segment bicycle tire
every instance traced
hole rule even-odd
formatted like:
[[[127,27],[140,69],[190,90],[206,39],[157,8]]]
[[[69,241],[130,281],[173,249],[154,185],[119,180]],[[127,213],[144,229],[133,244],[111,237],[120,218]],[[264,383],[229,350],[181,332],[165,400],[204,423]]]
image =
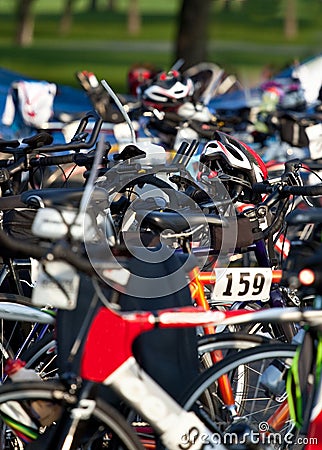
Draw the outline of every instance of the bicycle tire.
[[[25,335],[25,331],[28,325],[22,323],[17,321],[9,321],[3,318],[0,313],[0,331],[2,344],[1,353],[1,357],[2,361],[14,355],[15,349],[19,347],[19,346],[23,340],[23,336]],[[4,293],[0,293],[0,303],[5,303],[20,304],[24,306],[30,306],[30,299],[26,297],[15,294]]]
[[[225,358],[229,355],[234,354],[244,349],[255,347],[265,344],[269,344],[277,341],[265,336],[240,332],[233,332],[226,331],[213,334],[205,335],[199,338],[197,343],[198,347],[198,353],[201,364],[201,370],[205,370],[213,365],[214,361],[210,353],[220,351],[221,354],[216,353],[216,358]]]
[[[198,338],[198,352],[201,364],[200,371],[204,370],[213,365],[213,363],[210,354],[211,352],[219,350],[223,353],[223,357],[226,358],[228,354],[237,352],[243,349],[257,347],[264,344],[270,344],[274,341],[264,336],[247,334],[240,332],[233,333],[229,332],[222,332],[213,334],[205,335]],[[130,409],[126,414],[129,422],[137,420],[142,422],[142,418],[138,416],[136,412]],[[153,435],[149,437],[155,438]]]
[[[218,332],[218,333],[206,335],[198,338],[198,353],[201,354],[205,352],[209,352],[213,350],[222,349],[222,350],[229,349],[235,349],[240,350],[265,344],[276,343],[276,341],[267,337],[259,335],[240,332]]]
[[[281,343],[272,343],[258,346],[237,352],[228,356],[223,360],[205,370],[192,384],[181,399],[181,403],[186,410],[192,409],[197,412],[202,412],[203,418],[227,431],[237,417],[245,419],[258,429],[260,423],[268,423],[272,413],[282,404],[283,394],[275,396],[260,384],[261,369],[270,366],[274,360],[279,360],[287,368],[295,353],[296,345]],[[225,409],[217,389],[217,381],[223,375],[228,375],[235,395],[235,417],[230,415],[229,407]],[[288,421],[282,430],[278,432],[280,436],[289,431],[291,426]],[[260,409],[256,410],[255,402],[258,401]]]
[[[116,409],[99,398],[96,398],[93,410],[91,410],[89,418],[85,420],[86,424],[86,436],[81,433],[78,437],[77,430],[85,421],[79,421],[76,426],[74,436],[73,449],[83,448],[85,437],[94,448],[96,443],[101,444],[103,440],[108,440],[112,443],[111,448],[113,448],[113,442],[117,441],[117,448],[129,450],[143,450],[144,448],[135,432],[120,413]],[[61,405],[65,412],[75,404],[75,397],[67,392],[63,385],[58,382],[50,381],[51,382],[13,383],[7,384],[0,387],[0,408],[3,403],[11,401],[22,402],[37,400],[43,400],[57,403]],[[8,433],[8,426],[2,421],[1,428],[1,437],[6,436],[13,441],[11,446],[9,442],[2,443],[1,450],[7,448],[11,448],[19,443],[18,448],[21,448],[22,441],[16,437],[14,433]],[[46,429],[45,433],[57,425],[55,423]],[[76,440],[81,438],[82,442]],[[45,439],[42,444],[47,440]]]

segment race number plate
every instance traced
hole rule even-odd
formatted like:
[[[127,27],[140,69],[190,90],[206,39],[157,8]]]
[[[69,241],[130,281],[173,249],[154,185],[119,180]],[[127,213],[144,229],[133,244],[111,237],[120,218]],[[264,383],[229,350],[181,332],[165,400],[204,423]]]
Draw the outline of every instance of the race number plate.
[[[269,268],[223,268],[221,269],[215,269],[216,280],[212,294],[211,299],[213,301],[227,302],[231,303],[237,301],[268,301],[270,296],[270,291],[272,280],[272,270]]]
[[[32,293],[32,304],[39,306],[44,306],[49,305],[61,309],[69,310],[76,309],[80,277],[74,268],[68,264],[62,261],[51,261],[45,263],[45,270],[40,264],[37,281]]]

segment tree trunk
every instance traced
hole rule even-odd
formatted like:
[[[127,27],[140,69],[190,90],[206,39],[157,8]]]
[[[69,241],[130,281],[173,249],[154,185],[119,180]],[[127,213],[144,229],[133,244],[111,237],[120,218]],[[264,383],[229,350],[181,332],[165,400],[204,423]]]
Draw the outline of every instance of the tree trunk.
[[[139,1],[137,0],[129,0],[128,15],[128,21],[127,25],[128,33],[133,36],[139,34],[139,33],[141,29],[141,18],[139,10]]]
[[[231,5],[230,4],[230,0],[224,0],[224,7],[223,9],[227,11],[229,11]]]
[[[107,10],[110,11],[115,11],[116,9],[116,0],[107,0]]]
[[[72,24],[73,15],[72,15],[74,3],[75,3],[75,0],[66,0],[63,12],[60,23],[60,33],[61,35],[65,35],[69,33],[71,28]]]
[[[178,22],[179,24],[177,36],[175,58],[176,60],[183,59],[184,63],[182,70],[186,69],[191,66],[200,62],[207,61],[207,41],[208,36],[207,31],[211,9],[211,0],[182,0],[181,10],[179,14]]]
[[[19,46],[26,47],[32,44],[33,40],[34,30],[34,15],[32,9],[32,4],[34,0],[19,0],[17,3],[17,12],[16,14],[17,20],[16,39],[15,37],[16,42]]]
[[[297,0],[286,0],[285,14],[284,29],[284,34],[286,38],[286,39],[291,40],[295,38],[297,36],[298,32],[297,11],[297,4],[296,6]]]
[[[89,3],[89,11],[96,11],[97,9],[97,0],[90,0]]]

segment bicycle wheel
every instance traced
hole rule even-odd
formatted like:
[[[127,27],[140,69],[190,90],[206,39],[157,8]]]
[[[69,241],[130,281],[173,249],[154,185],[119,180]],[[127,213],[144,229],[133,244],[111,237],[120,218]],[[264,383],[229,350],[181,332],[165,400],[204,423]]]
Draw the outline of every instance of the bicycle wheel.
[[[0,351],[1,379],[3,378],[5,361],[9,358],[17,357],[44,333],[50,328],[49,322],[54,321],[50,314],[31,305],[28,297],[12,294],[6,294],[0,293]],[[48,325],[46,322],[48,318]]]
[[[120,450],[124,449],[131,450],[143,450],[142,444],[130,426],[119,412],[98,397],[92,404],[86,420],[72,419],[73,425],[69,431],[74,438],[71,447],[67,447],[73,449],[96,448],[108,448]],[[46,435],[49,435],[57,430],[61,421],[64,421],[65,414],[69,414],[77,403],[77,398],[73,395],[69,394],[61,384],[53,382],[17,383],[0,386],[0,409],[2,420],[5,416],[2,410],[4,404],[8,405],[8,402],[17,402],[25,407],[35,401],[41,400],[60,407],[64,414],[63,418],[50,426],[45,427],[41,427],[35,432],[41,434],[38,438],[44,447],[47,440]],[[23,449],[25,445],[24,438],[17,437],[17,431],[13,431],[14,427],[11,424],[10,429],[3,419],[0,425],[1,446],[1,450],[17,448]],[[51,442],[51,448],[53,448],[53,442]]]
[[[280,343],[272,343],[251,348],[229,355],[223,360],[204,371],[193,383],[182,399],[182,404],[186,410],[192,409],[201,414],[203,418],[216,425],[226,432],[230,429],[236,419],[243,419],[249,423],[260,433],[264,431],[270,431],[277,442],[279,448],[286,448],[283,438],[293,430],[293,425],[288,418],[287,401],[285,389],[285,375],[295,353],[296,345]],[[224,375],[228,376],[234,395],[234,405],[224,405],[218,387],[218,379]]]
[[[21,354],[21,359],[26,362],[26,368],[33,368],[38,374],[42,380],[49,380],[53,378],[57,375],[58,371],[57,363],[57,347],[55,338],[53,332],[48,332],[45,336],[29,346],[27,350]]]

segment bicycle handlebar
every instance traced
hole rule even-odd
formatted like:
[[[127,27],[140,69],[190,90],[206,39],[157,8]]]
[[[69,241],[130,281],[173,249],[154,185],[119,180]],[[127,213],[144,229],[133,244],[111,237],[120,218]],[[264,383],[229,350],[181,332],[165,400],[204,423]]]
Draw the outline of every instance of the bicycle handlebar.
[[[32,153],[37,148],[42,146],[51,144],[53,141],[53,137],[48,133],[43,131],[33,135],[22,139],[21,143],[26,145],[21,147],[19,140],[4,140],[0,139],[0,148],[2,152],[10,154],[17,156],[18,155],[24,155]]]
[[[30,137],[23,138],[22,143],[26,144],[26,146],[23,150],[27,153],[31,153],[39,148],[44,146],[45,145],[51,145],[53,141],[53,136],[46,132],[40,132],[35,135],[30,136]]]
[[[321,185],[297,186],[293,185],[293,186],[286,185],[279,188],[279,193],[281,197],[292,195],[307,196],[322,196],[322,183]],[[274,186],[267,183],[255,183],[253,186],[253,191],[256,193],[272,193],[274,190]]]
[[[29,165],[32,167],[42,167],[56,165],[72,163],[76,164],[78,166],[91,166],[94,160],[94,153],[89,154],[79,153],[74,153],[66,155],[44,156],[38,158],[34,158],[29,161]]]
[[[273,185],[263,182],[262,183],[258,182],[253,184],[252,189],[254,193],[264,194],[267,193],[272,193],[273,189],[274,189]]]
[[[24,254],[28,257],[31,257],[39,260],[43,258],[49,259],[49,254],[51,259],[61,259],[69,263],[78,270],[89,275],[95,274],[95,271],[89,260],[79,254],[79,251],[77,254],[71,251],[67,243],[63,242],[59,242],[49,247],[40,246],[36,246],[25,241],[13,239],[4,231],[0,228],[0,242],[2,246],[11,251]]]
[[[285,186],[283,189],[284,192],[288,194],[294,195],[309,196],[321,196],[322,194],[322,185],[318,185],[314,186]]]
[[[4,230],[0,229],[0,242],[2,246],[11,251],[15,252],[22,253],[29,257],[33,257],[36,259],[41,259],[46,253],[46,249],[41,247],[30,244],[26,241],[18,240],[14,239],[7,234]]]
[[[74,136],[71,142],[64,144],[48,145],[36,148],[37,153],[47,153],[69,151],[73,150],[75,151],[85,149],[91,149],[94,145],[97,139],[100,130],[103,123],[103,119],[94,112],[89,112],[82,118]],[[95,118],[95,123],[89,139],[87,142],[85,140],[87,136],[85,130],[90,118]]]
[[[70,163],[74,162],[75,154],[71,154],[67,155],[47,156],[46,156],[38,158],[34,158],[29,161],[29,165],[34,168],[39,167],[44,167],[53,165],[57,165]]]
[[[300,160],[294,160],[285,163],[285,170],[280,179],[280,183],[271,185],[267,182],[257,183],[253,185],[253,191],[257,193],[268,194],[267,198],[262,203],[268,207],[279,202],[279,204],[273,221],[269,227],[265,230],[263,232],[264,239],[268,238],[278,232],[282,226],[288,209],[288,204],[291,195],[305,196],[309,196],[313,197],[322,195],[322,185],[310,186],[293,185],[283,184],[289,182],[296,181],[296,172],[301,166]]]

